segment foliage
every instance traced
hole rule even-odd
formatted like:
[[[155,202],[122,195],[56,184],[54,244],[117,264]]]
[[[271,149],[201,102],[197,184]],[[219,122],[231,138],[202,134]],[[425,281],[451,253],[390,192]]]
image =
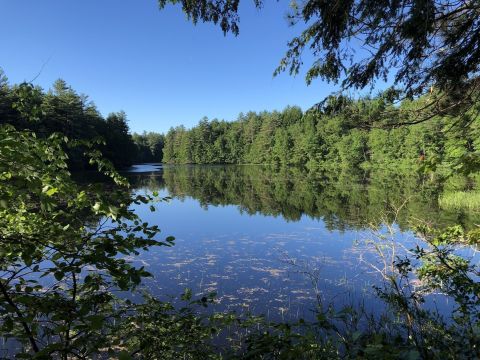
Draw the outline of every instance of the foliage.
[[[124,318],[115,336],[122,341],[123,348],[131,350],[132,358],[145,358],[152,359],[161,357],[163,359],[221,359],[218,350],[211,341],[219,330],[221,325],[219,320],[223,319],[223,315],[216,316],[216,322],[213,316],[209,322],[209,317],[200,315],[197,307],[211,302],[212,297],[192,301],[190,292],[186,291],[182,297],[186,305],[178,309],[168,302],[161,302],[154,298],[147,295],[145,302],[136,306],[134,312],[129,316]]]

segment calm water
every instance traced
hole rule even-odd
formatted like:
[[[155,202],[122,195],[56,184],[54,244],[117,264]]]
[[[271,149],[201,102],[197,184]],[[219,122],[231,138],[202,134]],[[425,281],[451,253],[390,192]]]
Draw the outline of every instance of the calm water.
[[[437,198],[443,186],[414,177],[381,174],[368,180],[364,174],[343,173],[329,176],[302,172],[297,170],[277,171],[257,166],[181,166],[137,165],[127,174],[136,192],[143,193],[157,191],[163,196],[171,196],[171,201],[158,204],[156,212],[151,213],[147,206],[139,205],[136,209],[145,221],[159,225],[164,236],[174,235],[177,243],[173,248],[162,247],[153,249],[132,260],[146,266],[156,279],[147,284],[158,295],[178,295],[186,288],[190,288],[196,296],[216,291],[218,300],[217,308],[265,314],[273,318],[292,319],[300,317],[308,318],[316,303],[317,295],[325,302],[340,305],[368,298],[370,306],[377,306],[370,288],[381,279],[368,263],[378,259],[364,241],[374,238],[371,229],[383,223],[395,222],[395,242],[410,249],[417,240],[409,227],[409,219],[424,219],[428,216],[430,222],[446,225],[460,222],[468,226],[478,220],[464,213],[444,211],[438,208]]]

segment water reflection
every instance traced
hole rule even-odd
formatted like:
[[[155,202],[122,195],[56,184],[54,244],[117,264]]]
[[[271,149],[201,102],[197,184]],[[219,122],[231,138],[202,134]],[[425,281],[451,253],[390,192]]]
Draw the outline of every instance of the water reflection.
[[[279,170],[258,166],[164,166],[147,164],[136,166],[133,171],[138,174],[129,176],[134,187],[152,190],[166,190],[170,196],[180,199],[190,197],[198,201],[202,207],[225,205],[236,205],[241,212],[251,215],[258,214],[283,217],[287,221],[299,221],[304,215],[316,219],[322,219],[328,229],[333,230],[362,229],[392,216],[392,211],[406,203],[399,215],[397,221],[403,231],[408,229],[412,219],[423,220],[441,226],[460,224],[470,228],[480,217],[461,211],[448,211],[440,209],[438,205],[438,197],[443,190],[443,183],[423,179],[419,174],[387,173],[380,171],[368,174],[357,172],[342,172],[334,174],[318,173],[311,173],[292,168]]]
[[[179,294],[186,286],[198,294],[214,291],[218,293],[219,309],[245,310],[285,319],[309,316],[318,295],[327,302],[333,300],[339,305],[368,296],[371,286],[377,279],[367,264],[359,260],[359,254],[366,251],[355,244],[371,237],[370,226],[381,222],[391,215],[391,210],[408,201],[398,214],[396,241],[409,247],[416,241],[409,229],[409,218],[426,219],[432,222],[445,225],[460,222],[469,226],[479,220],[468,214],[443,211],[437,206],[437,198],[442,189],[442,184],[424,180],[420,177],[385,174],[367,177],[363,174],[312,174],[293,169],[278,171],[257,166],[192,166],[148,167],[139,166],[128,176],[136,191],[156,191],[172,197],[172,202],[159,204],[155,213],[149,213],[147,206],[138,206],[137,211],[150,223],[159,225],[165,235],[173,235],[177,238],[175,247],[155,249],[133,260],[149,267],[149,271],[155,274],[155,282],[148,285],[158,294]],[[317,272],[319,279],[318,294],[305,272]]]

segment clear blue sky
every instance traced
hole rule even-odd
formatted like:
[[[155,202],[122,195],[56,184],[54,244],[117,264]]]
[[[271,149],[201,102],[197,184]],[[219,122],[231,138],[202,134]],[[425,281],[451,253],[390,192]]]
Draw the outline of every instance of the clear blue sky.
[[[182,124],[191,127],[204,117],[234,120],[240,112],[282,109],[288,105],[298,105],[306,109],[333,91],[335,87],[318,80],[308,87],[305,83],[303,75],[292,77],[285,73],[273,79],[273,72],[286,49],[286,42],[301,29],[289,27],[285,18],[289,0],[269,1],[261,12],[253,8],[253,1],[243,0],[241,11],[240,35],[236,38],[231,35],[224,36],[220,29],[212,24],[193,24],[187,21],[180,8],[171,6],[160,12],[155,0],[0,0],[0,65],[12,83],[31,80],[42,70],[35,82],[47,90],[57,78],[62,78],[77,91],[89,95],[103,115],[120,110],[126,111],[133,131],[167,131],[169,127]]]

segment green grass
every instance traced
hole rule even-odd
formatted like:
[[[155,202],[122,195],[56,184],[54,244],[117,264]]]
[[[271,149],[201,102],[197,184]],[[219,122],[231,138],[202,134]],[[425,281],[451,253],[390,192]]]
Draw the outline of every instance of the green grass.
[[[440,196],[438,201],[441,208],[448,210],[459,210],[480,211],[480,191],[454,191],[445,193]]]

